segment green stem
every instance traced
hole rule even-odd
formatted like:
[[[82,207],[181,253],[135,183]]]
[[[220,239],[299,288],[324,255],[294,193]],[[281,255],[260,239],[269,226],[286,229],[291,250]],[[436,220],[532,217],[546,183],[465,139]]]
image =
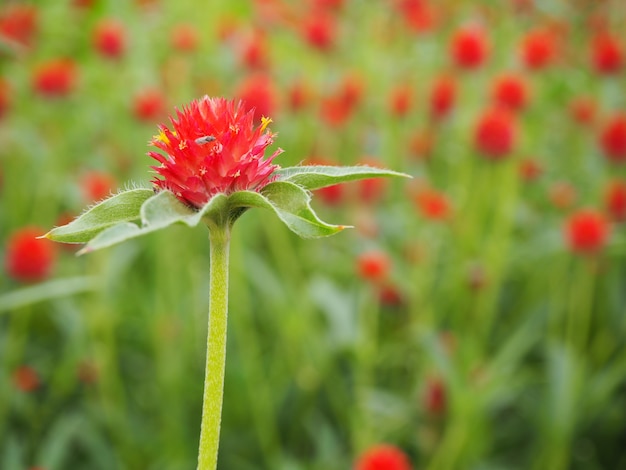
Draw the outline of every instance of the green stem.
[[[210,227],[210,298],[207,345],[207,354],[201,428],[198,463],[198,470],[216,470],[217,464],[224,381],[226,353],[227,323],[228,293],[228,269],[230,229],[227,225]]]

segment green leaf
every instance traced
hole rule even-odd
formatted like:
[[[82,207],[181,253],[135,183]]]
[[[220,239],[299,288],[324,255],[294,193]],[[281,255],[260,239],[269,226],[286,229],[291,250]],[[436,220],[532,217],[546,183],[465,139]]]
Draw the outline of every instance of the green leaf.
[[[313,165],[309,166],[298,166],[278,169],[274,174],[278,177],[277,181],[282,181],[294,183],[308,190],[312,190],[345,182],[378,177],[404,177],[411,178],[410,175],[389,170],[364,165],[347,167],[333,166],[320,166]]]
[[[0,295],[0,313],[8,313],[25,306],[59,297],[75,295],[75,294],[90,291],[95,291],[98,286],[97,279],[90,277],[71,277],[73,278],[56,279],[30,286],[25,287]]]
[[[293,183],[280,181],[271,183],[264,187],[260,193],[249,191],[242,191],[232,194],[229,199],[231,208],[244,207],[258,207],[272,210],[287,227],[295,233],[304,238],[318,238],[335,234],[347,227],[340,225],[330,225],[320,220],[310,206],[310,195],[301,187]]]
[[[46,234],[45,237],[54,241],[68,243],[86,243],[101,232],[108,228],[123,222],[130,222],[140,219],[140,210],[143,203],[155,194],[153,190],[143,188],[124,191],[113,196],[92,207],[70,223],[60,227],[55,228]]]

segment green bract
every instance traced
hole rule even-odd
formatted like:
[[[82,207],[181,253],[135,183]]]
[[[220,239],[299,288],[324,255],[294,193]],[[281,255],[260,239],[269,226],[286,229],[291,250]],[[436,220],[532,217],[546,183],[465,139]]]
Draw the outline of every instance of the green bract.
[[[405,174],[383,169],[365,166],[344,167],[324,166],[300,166],[280,169],[275,172],[276,180],[268,184],[259,191],[238,191],[228,195],[219,193],[212,198],[199,210],[192,209],[181,202],[170,191],[161,191],[155,194],[151,189],[133,189],[121,192],[92,207],[67,225],[55,228],[45,235],[50,240],[67,243],[86,243],[79,255],[103,248],[162,229],[174,223],[182,223],[192,227],[202,222],[209,227],[231,224],[248,208],[257,207],[272,210],[288,228],[303,238],[317,238],[332,235],[347,227],[340,225],[331,225],[320,220],[310,206],[311,195],[308,191],[345,182],[376,177],[409,176]]]

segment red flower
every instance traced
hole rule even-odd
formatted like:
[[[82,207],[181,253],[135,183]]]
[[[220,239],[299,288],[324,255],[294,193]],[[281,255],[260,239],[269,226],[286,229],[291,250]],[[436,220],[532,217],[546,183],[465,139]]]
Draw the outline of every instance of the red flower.
[[[55,248],[51,242],[45,239],[36,238],[43,234],[43,231],[34,227],[25,227],[13,233],[7,242],[5,252],[5,270],[10,277],[21,282],[34,282],[43,280],[49,276],[53,268],[56,256]]]
[[[523,39],[520,50],[521,59],[528,69],[538,70],[550,65],[554,58],[556,49],[553,34],[547,31],[541,30],[536,30],[528,33]]]
[[[114,19],[105,19],[100,21],[94,30],[93,37],[94,44],[99,53],[107,58],[118,59],[124,54],[126,47],[126,32],[124,26],[118,21]]]
[[[623,66],[624,54],[622,47],[616,38],[606,33],[595,36],[592,42],[592,63],[596,71],[603,74],[609,74],[618,73]]]
[[[282,150],[278,149],[269,158],[264,158],[265,149],[273,143],[274,134],[265,130],[270,120],[265,118],[261,126],[254,128],[254,113],[245,109],[243,103],[205,96],[177,112],[177,119],[171,118],[173,130],[159,125],[160,134],[153,139],[152,144],[164,153],[149,152],[150,156],[162,164],[153,168],[163,179],[156,177],[152,181],[156,188],[172,191],[180,201],[199,209],[217,193],[229,194],[241,190],[259,190],[272,180],[272,174],[278,167],[271,162]]]
[[[482,64],[486,59],[489,49],[489,45],[485,31],[479,27],[466,27],[457,31],[452,38],[450,49],[453,61],[459,68],[470,69],[476,68]]]
[[[388,444],[380,444],[370,448],[361,455],[355,464],[354,470],[411,470],[411,465],[407,456],[403,451],[396,447]]]
[[[626,113],[620,113],[608,120],[601,132],[599,138],[599,142],[606,158],[613,163],[621,163],[626,162]]]
[[[336,22],[334,16],[323,11],[318,10],[312,12],[303,22],[302,28],[303,28],[302,34],[309,45],[321,51],[328,51],[333,48],[336,41],[337,32]]]
[[[39,376],[36,370],[29,366],[24,365],[19,367],[14,371],[12,376],[13,382],[16,388],[21,391],[27,393],[32,392],[39,388],[40,384]]]
[[[304,80],[298,80],[292,83],[288,91],[288,102],[289,108],[293,111],[298,111],[308,105],[312,98],[312,92]]]
[[[240,47],[241,62],[250,69],[255,69],[259,70],[268,68],[270,62],[267,43],[265,35],[262,31],[255,31],[243,40]]]
[[[96,171],[92,171],[83,175],[80,182],[81,191],[84,199],[87,203],[93,203],[101,200],[111,195],[112,191],[116,188],[117,184],[116,180],[108,173]]]
[[[392,89],[390,97],[390,106],[391,114],[397,117],[404,117],[410,110],[413,99],[413,89],[410,85],[402,84],[404,85],[399,85]]]
[[[425,0],[401,0],[397,2],[397,6],[410,29],[418,33],[431,30],[435,25],[436,20],[433,9],[430,6]]]
[[[449,217],[451,210],[450,203],[446,195],[436,190],[428,188],[424,188],[419,190],[415,199],[419,211],[422,217],[428,220],[439,221],[445,220]]]
[[[550,200],[555,207],[562,210],[572,207],[578,197],[575,188],[570,183],[562,181],[564,182],[557,182],[552,185],[549,190],[549,196]]]
[[[58,59],[42,63],[37,66],[33,74],[32,85],[35,90],[42,95],[49,97],[59,97],[68,95],[76,86],[77,76],[77,70],[76,65],[71,59]]]
[[[367,251],[360,254],[357,258],[357,271],[360,277],[366,280],[376,282],[384,281],[389,275],[391,268],[391,261],[389,257],[385,252],[379,251]]]
[[[614,222],[622,222],[626,221],[626,182],[622,180],[614,180],[607,186],[604,196],[604,201],[606,210]]]
[[[4,116],[8,109],[10,105],[10,89],[8,81],[0,77],[0,120]]]
[[[276,107],[276,95],[273,84],[270,78],[263,74],[259,74],[248,77],[245,81],[241,83],[235,95],[242,101],[246,110],[254,110],[254,119],[258,124],[262,117],[273,115]]]
[[[474,136],[475,146],[480,153],[487,158],[493,160],[500,160],[509,154],[515,145],[517,129],[515,120],[511,114],[500,108],[495,108],[484,113],[480,118],[475,129]]]
[[[437,79],[433,85],[430,96],[430,114],[435,118],[442,118],[448,115],[454,106],[456,99],[456,82],[452,77],[446,76],[442,76]]]
[[[539,162],[536,159],[528,158],[521,161],[519,165],[519,173],[522,179],[527,182],[531,182],[537,179],[542,173],[543,169]]]
[[[597,104],[594,99],[586,97],[577,97],[570,104],[570,113],[572,117],[577,123],[585,125],[590,124],[595,120]]]
[[[571,215],[565,222],[564,233],[568,246],[573,252],[581,254],[591,254],[600,250],[606,243],[610,234],[610,228],[608,222],[603,214],[593,209],[582,209]]]
[[[423,407],[430,415],[440,415],[445,412],[447,403],[446,388],[445,384],[441,378],[433,376],[427,379],[423,394]]]
[[[32,5],[27,5],[16,3],[6,5],[0,13],[0,36],[10,41],[16,42],[24,46],[30,46],[37,28],[38,10]]]
[[[177,50],[181,52],[191,52],[197,49],[199,41],[198,33],[195,27],[189,24],[179,24],[174,27],[171,34],[171,45]]]
[[[165,98],[162,92],[156,89],[146,89],[134,96],[133,111],[134,116],[140,121],[147,121],[151,122],[163,116],[165,112]]]
[[[519,76],[511,74],[507,74],[497,78],[493,84],[492,95],[496,105],[508,108],[514,111],[522,110],[526,106],[528,98],[528,90],[527,83]]]

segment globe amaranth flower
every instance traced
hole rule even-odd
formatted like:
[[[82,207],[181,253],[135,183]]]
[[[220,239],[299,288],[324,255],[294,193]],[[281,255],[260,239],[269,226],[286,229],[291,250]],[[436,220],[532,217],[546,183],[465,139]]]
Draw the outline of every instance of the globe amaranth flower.
[[[279,149],[265,159],[266,148],[272,144],[275,134],[266,129],[271,120],[264,117],[260,126],[254,127],[254,110],[245,111],[243,103],[205,96],[178,111],[176,118],[171,118],[172,130],[165,126],[159,126],[160,133],[150,143],[164,153],[148,152],[150,156],[162,165],[151,167],[163,178],[155,177],[152,181],[156,189],[169,190],[182,202],[196,208],[200,208],[218,193],[230,194],[237,191],[246,190],[258,191],[273,180],[272,173],[279,167],[271,162],[283,149]]]

